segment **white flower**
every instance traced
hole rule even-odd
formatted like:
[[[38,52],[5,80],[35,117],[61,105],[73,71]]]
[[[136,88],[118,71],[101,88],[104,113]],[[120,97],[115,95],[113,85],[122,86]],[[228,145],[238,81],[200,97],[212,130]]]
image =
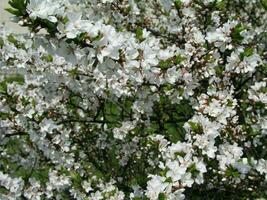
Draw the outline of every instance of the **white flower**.
[[[238,169],[239,172],[243,174],[246,174],[250,171],[251,167],[248,162],[248,159],[247,158],[243,158],[242,160],[233,164],[233,167],[237,169]]]
[[[147,197],[148,197],[152,200],[158,200],[158,197],[160,193],[164,192],[164,191],[168,185],[168,183],[164,182],[166,179],[167,178],[156,175],[152,175],[148,176],[151,178],[147,183],[147,188],[146,193]]]
[[[261,174],[265,174],[265,180],[267,180],[267,161],[263,159],[262,159],[258,160],[258,161],[255,165],[255,169]]]
[[[132,186],[132,188],[133,192],[130,194],[130,198],[133,199],[137,197],[142,197],[144,192],[143,191],[141,187],[137,185],[136,185]]]
[[[145,46],[143,50],[143,58],[144,58],[142,63],[142,67],[146,68],[150,68],[152,66],[156,66],[158,64],[158,60],[156,56],[157,55],[155,51],[150,47],[149,46]]]
[[[82,20],[82,14],[80,13],[68,13],[67,15],[68,21],[67,23],[64,31],[65,31],[67,38],[71,38],[70,39],[77,37],[80,33],[85,32],[88,30],[93,29],[91,23],[87,20]]]
[[[168,49],[163,49],[165,50],[160,50],[157,56],[160,60],[166,60],[172,57],[173,55],[174,57],[174,53],[172,52]]]
[[[114,128],[113,131],[114,138],[118,139],[123,140],[131,130],[135,128],[135,123],[131,121],[125,121],[127,122],[123,122],[121,127],[119,128]]]
[[[194,181],[193,177],[192,179],[192,174],[191,173],[187,173],[183,175],[181,181],[181,183],[183,186],[190,187],[193,185]]]
[[[59,128],[58,124],[57,126],[56,123],[51,119],[45,119],[47,118],[43,119],[41,123],[39,124],[40,126],[40,131],[42,132],[46,132],[51,134],[52,132],[53,134],[53,130]]]
[[[66,175],[59,175],[57,171],[54,170],[49,172],[49,181],[47,185],[47,187],[51,187],[51,189],[54,188],[58,190],[64,189],[70,185],[71,183],[71,182],[70,178],[65,176]]]
[[[91,186],[91,183],[87,181],[83,181],[82,186],[86,192],[87,193],[94,190],[93,189]]]
[[[38,17],[42,19],[46,19],[52,22],[57,22],[57,18],[55,17],[57,14],[61,14],[63,11],[63,9],[59,2],[58,2],[51,0],[30,0],[30,1],[27,6],[27,12],[28,12],[30,17],[34,19],[35,19]]]
[[[115,0],[101,0],[103,4],[104,3],[108,3],[107,2],[111,3]]]
[[[192,0],[181,0],[182,3],[186,6],[188,6],[190,4]]]
[[[246,57],[242,60],[244,61],[242,62],[240,67],[244,69],[243,72],[244,73],[250,72],[254,72],[256,67],[262,62],[262,61],[259,55],[255,53],[254,54],[248,57]]]
[[[203,34],[201,33],[202,32],[197,29],[197,28],[193,28],[192,32],[193,31],[194,42],[198,44],[202,44],[205,43],[205,39]]]
[[[222,32],[218,30],[217,30],[213,32],[208,32],[206,38],[206,40],[210,43],[220,40],[222,41],[226,41],[228,39],[224,38],[226,37],[223,32]]]
[[[230,40],[232,40],[230,36],[232,28],[233,28],[239,23],[236,21],[228,21],[220,27],[215,29],[215,30],[207,32],[207,35],[205,39],[210,43],[214,43],[215,46],[220,48],[220,50],[224,52],[226,48],[230,48],[232,47],[227,45],[232,41]]]
[[[256,82],[252,87],[251,85],[251,89],[248,90],[248,96],[249,94],[248,98],[256,102],[261,102],[265,104],[267,103],[267,93],[263,91],[261,91],[261,89],[265,89],[266,87],[266,81],[262,81],[260,82]]]
[[[193,8],[189,7],[186,7],[182,9],[182,12],[186,17],[191,18],[195,18],[195,10]]]
[[[206,172],[207,172],[206,166],[204,162],[201,160],[195,157],[194,158],[195,165],[197,170],[202,174]]]
[[[16,195],[14,196],[20,196],[22,190],[24,186],[24,182],[22,178],[13,178],[7,174],[4,174],[4,173],[0,171],[0,186],[2,186],[9,190],[12,193]]]
[[[168,199],[173,200],[181,200],[185,199],[185,195],[183,193],[185,189],[179,189],[175,191],[169,195]]]
[[[166,174],[166,176],[171,178],[173,182],[176,182],[181,179],[184,174],[186,173],[186,169],[188,169],[184,166],[181,166],[179,162],[178,161],[174,161],[168,160],[166,163],[166,167],[169,169]]]
[[[168,69],[167,70],[166,75],[165,73],[165,78],[168,83],[174,84],[178,79],[179,78],[180,78],[179,72],[177,70],[176,66],[174,66]]]
[[[169,12],[172,6],[172,1],[166,0],[160,0],[160,3],[167,12]]]
[[[12,3],[22,7],[18,2],[27,3],[25,16],[17,17],[20,25],[38,28],[48,28],[46,35],[32,33],[19,36],[0,27],[0,168],[0,199],[65,199],[122,200],[126,199],[177,200],[183,199],[193,189],[201,190],[219,188],[223,190],[229,185],[234,189],[243,184],[254,191],[255,197],[264,185],[256,183],[267,178],[264,139],[267,134],[267,118],[265,114],[267,99],[264,69],[265,44],[263,39],[265,31],[263,10],[257,0],[246,0],[243,6],[245,10],[254,12],[241,13],[232,7],[240,8],[242,1],[233,1],[227,6],[223,0],[205,0],[201,1],[185,0],[149,0],[143,1],[129,0],[119,4],[112,0],[17,0]],[[208,14],[208,21],[201,18],[203,14]],[[257,16],[257,24],[249,18]],[[140,32],[142,28],[142,40],[138,37]],[[50,25],[57,28],[51,32]],[[234,176],[236,171],[240,173],[239,177]],[[215,176],[208,176],[207,171]],[[210,5],[215,7],[209,10]]]
[[[221,170],[225,171],[229,165],[233,165],[240,159],[243,154],[243,148],[237,146],[237,143],[235,143],[232,145],[228,144],[230,143],[226,143],[219,146],[219,150],[220,154],[218,156],[217,154],[217,159],[219,162],[219,166]]]

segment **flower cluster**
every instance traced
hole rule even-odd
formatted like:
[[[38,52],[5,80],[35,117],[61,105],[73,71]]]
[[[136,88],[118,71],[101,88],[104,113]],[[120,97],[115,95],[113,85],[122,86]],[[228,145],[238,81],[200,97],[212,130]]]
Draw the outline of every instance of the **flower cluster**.
[[[29,27],[30,34],[18,35],[4,27],[0,28],[0,199],[33,199],[122,200],[126,199],[137,200],[224,199],[248,199],[267,198],[266,188],[267,184],[267,92],[266,88],[267,62],[267,0],[261,0],[100,0],[10,0],[11,8],[6,9],[16,16],[18,24]]]

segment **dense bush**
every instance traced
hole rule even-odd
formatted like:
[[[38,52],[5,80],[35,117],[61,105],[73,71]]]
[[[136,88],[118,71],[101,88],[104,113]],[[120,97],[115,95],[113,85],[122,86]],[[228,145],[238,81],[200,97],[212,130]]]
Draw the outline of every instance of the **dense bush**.
[[[22,26],[27,26],[31,33],[24,35],[18,35],[1,26],[0,33],[0,194],[0,199],[64,199],[99,200],[103,199],[120,200],[128,199],[137,200],[222,199],[267,199],[267,136],[267,86],[267,61],[267,0],[11,0],[8,11],[14,15],[13,19]]]

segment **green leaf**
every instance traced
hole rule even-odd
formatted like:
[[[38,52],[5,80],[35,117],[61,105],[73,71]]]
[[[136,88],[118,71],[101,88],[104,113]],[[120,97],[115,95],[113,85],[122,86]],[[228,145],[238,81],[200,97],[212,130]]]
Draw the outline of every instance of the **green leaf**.
[[[160,193],[158,197],[158,200],[167,200],[167,199],[164,193]]]
[[[92,39],[92,41],[99,41],[105,36],[102,34],[98,34],[97,36]]]
[[[10,115],[10,114],[2,112],[0,112],[0,119],[4,120],[8,118]]]
[[[144,40],[143,35],[143,31],[139,26],[135,31],[136,36],[137,40],[141,41],[140,42]]]
[[[149,135],[153,135],[156,131],[157,133],[157,131],[159,128],[159,127],[158,123],[152,122],[148,129],[147,128],[147,132]]]
[[[183,100],[179,103],[181,104],[176,105],[175,108],[176,108],[175,111],[183,116],[188,118],[192,118],[190,117],[192,116],[194,111],[193,112],[192,106],[191,106],[189,101],[187,100]]]
[[[204,56],[203,59],[208,62],[210,62],[212,58],[212,55],[210,54],[208,54]]]
[[[4,42],[2,38],[0,38],[0,48],[3,48],[4,44]]]
[[[180,0],[175,0],[175,5],[177,9],[180,9],[182,5],[182,1]]]
[[[34,32],[38,32],[40,29],[37,27],[45,28],[49,34],[54,35],[56,33],[57,29],[57,24],[59,23],[55,22],[55,23],[48,20],[49,19],[44,19],[38,18],[37,19],[33,21],[30,27],[31,31]]]
[[[140,197],[134,197],[133,200],[142,200],[142,198]]]
[[[245,28],[242,24],[238,24],[237,26],[233,28],[231,35],[233,42],[239,44],[242,42],[244,38],[241,34],[242,31],[246,29]]]
[[[260,1],[264,9],[267,11],[267,0],[262,0]]]
[[[232,107],[233,105],[233,101],[229,99],[227,101],[227,106]]]
[[[26,9],[28,1],[26,0],[11,0],[8,2],[9,4],[12,8],[12,9],[11,11],[8,7],[7,11],[11,13],[16,15],[17,16],[22,16],[26,14]]]
[[[186,58],[180,55],[177,55],[175,58],[174,64],[175,63],[177,65],[184,61],[185,59],[186,61]]]
[[[168,168],[163,168],[165,169],[161,171],[160,174],[162,176],[166,176],[166,175],[169,170]]]
[[[5,194],[5,195],[9,193],[10,193],[10,191],[4,187],[2,186],[0,186],[0,199],[4,199],[4,196],[1,195]]]
[[[66,17],[64,17],[62,21],[64,24],[67,24],[69,21],[70,20]]]
[[[202,128],[200,124],[190,121],[188,122],[193,132],[198,133],[202,132]]]
[[[1,83],[0,81],[0,92],[6,92],[7,88],[7,85],[11,83],[15,82],[19,84],[23,84],[24,82],[24,76],[19,74],[15,75],[13,75],[5,78]]]
[[[225,175],[228,177],[235,177],[236,178],[240,176],[240,174],[237,169],[236,169],[231,166],[226,170]]]
[[[163,182],[172,183],[173,182],[171,177],[169,177]]]
[[[176,143],[179,141],[181,141],[183,137],[182,131],[180,130],[179,129],[177,125],[173,123],[167,123],[165,124],[164,125],[165,130],[166,128],[166,133],[171,142]]]
[[[15,38],[13,34],[9,34],[11,35],[8,35],[7,39],[10,43],[14,44],[17,48],[21,48],[25,49],[25,45],[21,43]]]
[[[14,15],[19,16],[21,15],[20,11],[17,10],[12,8],[5,8],[6,11]]]
[[[176,152],[175,155],[176,157],[180,156],[183,157],[187,154],[184,152]]]
[[[188,167],[188,173],[189,171],[192,175],[192,176],[196,177],[199,173],[199,172],[196,167],[196,164],[194,163],[192,164]]]
[[[17,171],[14,172],[14,175],[18,177],[21,177],[25,179],[27,176],[28,178],[29,172],[31,170],[21,167],[19,167]]]
[[[82,179],[82,178],[77,172],[73,171],[71,171],[70,174],[71,178],[74,188],[78,188],[77,189],[81,187]]]
[[[106,120],[110,122],[115,122],[113,123],[117,122],[116,124],[118,125],[120,122],[121,112],[120,112],[121,110],[118,105],[115,104],[111,102],[109,102],[105,104],[105,106],[104,111]]]
[[[74,76],[73,77],[77,75],[78,71],[78,68],[73,68],[75,69],[72,69],[68,72],[70,76]]]
[[[11,76],[5,79],[6,82],[9,83],[16,82],[20,84],[23,84],[24,82],[24,76],[19,74],[18,74],[17,75]]]
[[[254,49],[252,48],[247,48],[244,50],[245,51],[240,54],[241,58],[242,61],[245,57],[248,57],[252,55],[253,55]]]
[[[165,70],[171,67],[173,64],[171,60],[164,60],[166,61],[161,60],[159,63],[159,67],[163,70]]]
[[[71,96],[70,99],[71,104],[74,106],[79,106],[79,105],[81,101],[81,97],[77,96]]]
[[[267,87],[262,87],[262,89],[261,87],[259,91],[263,93],[267,93]]]
[[[215,72],[217,76],[222,76],[224,71],[225,66],[223,65],[219,65],[215,67]]]
[[[225,0],[224,2],[223,0],[218,2],[217,2],[215,6],[218,10],[224,11],[226,8]]]
[[[49,54],[50,55],[44,56],[42,56],[41,59],[47,62],[53,62],[53,56]]]
[[[16,38],[11,34],[10,35],[9,34],[7,38],[8,40],[8,41],[14,44],[16,44],[18,42]]]

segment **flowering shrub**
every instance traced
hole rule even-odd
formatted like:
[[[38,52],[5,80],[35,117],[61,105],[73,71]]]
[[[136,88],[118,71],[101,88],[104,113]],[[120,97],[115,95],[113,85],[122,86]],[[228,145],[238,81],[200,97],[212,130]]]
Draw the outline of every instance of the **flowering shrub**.
[[[18,24],[29,27],[30,35],[18,35],[9,31],[3,26],[0,30],[0,199],[39,199],[122,200],[127,199],[138,200],[219,199],[267,199],[267,115],[267,92],[266,88],[267,76],[267,0],[261,0],[69,0],[10,0],[11,8],[6,9],[13,14]],[[46,30],[46,34],[36,34],[41,30]]]

